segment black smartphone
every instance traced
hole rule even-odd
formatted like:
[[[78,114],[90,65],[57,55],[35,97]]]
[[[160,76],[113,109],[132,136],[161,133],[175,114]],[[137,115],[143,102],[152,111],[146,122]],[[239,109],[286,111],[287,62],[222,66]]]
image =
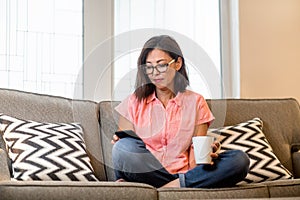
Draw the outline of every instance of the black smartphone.
[[[125,130],[121,131],[116,131],[115,134],[116,135],[121,139],[122,138],[129,137],[141,140],[139,136],[137,136],[135,132],[131,130]]]

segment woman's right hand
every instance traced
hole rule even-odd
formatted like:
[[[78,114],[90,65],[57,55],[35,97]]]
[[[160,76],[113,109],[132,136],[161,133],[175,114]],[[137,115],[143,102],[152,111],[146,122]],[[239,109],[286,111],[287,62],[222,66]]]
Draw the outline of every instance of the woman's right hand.
[[[116,135],[114,134],[112,139],[111,142],[113,144],[115,144],[120,138]]]

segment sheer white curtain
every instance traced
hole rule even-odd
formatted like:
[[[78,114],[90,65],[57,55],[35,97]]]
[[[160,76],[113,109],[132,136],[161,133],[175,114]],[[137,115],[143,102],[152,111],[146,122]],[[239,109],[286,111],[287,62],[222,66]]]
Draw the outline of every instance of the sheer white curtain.
[[[0,83],[0,87],[62,96],[80,98],[82,97],[82,78],[81,71],[83,55],[82,44],[83,36],[82,32],[83,0],[77,0],[0,0]]]
[[[114,29],[116,38],[123,35],[129,34],[129,40],[115,40],[114,78],[113,99],[117,100],[121,100],[133,91],[135,80],[136,61],[141,49],[139,48],[144,44],[140,41],[138,49],[135,45],[135,41],[140,39],[137,30],[142,34],[148,31],[150,34],[143,34],[151,37],[151,30],[153,30],[152,36],[159,34],[169,34],[177,40],[182,49],[187,62],[188,71],[190,79],[191,89],[203,95],[207,98],[222,98],[221,64],[220,27],[220,15],[219,0],[146,0],[115,0],[115,9],[114,13],[115,21],[115,25]],[[203,56],[207,60],[204,62],[200,61]],[[123,45],[128,45],[129,47],[124,49]]]

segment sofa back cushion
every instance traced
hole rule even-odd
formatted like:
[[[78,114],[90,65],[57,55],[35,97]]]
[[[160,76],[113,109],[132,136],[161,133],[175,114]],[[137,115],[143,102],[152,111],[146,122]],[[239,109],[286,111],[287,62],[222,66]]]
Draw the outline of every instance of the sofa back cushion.
[[[225,126],[233,125],[258,117],[263,121],[264,126],[263,131],[274,152],[283,165],[291,172],[295,175],[296,168],[293,170],[292,155],[291,150],[293,145],[300,145],[300,111],[298,102],[294,99],[288,98],[290,99],[232,99],[212,100],[208,99],[207,101],[216,119],[212,124],[210,128],[217,128]],[[112,146],[110,142],[113,134],[117,129],[118,114],[114,111],[114,107],[120,103],[117,101],[106,101],[99,103],[100,114],[101,138],[103,142],[104,155],[108,179],[113,181],[114,177],[111,161],[111,150]]]
[[[118,114],[114,109],[120,102],[118,101],[103,101],[99,103],[100,119],[100,124],[101,138],[105,165],[107,177],[109,181],[114,181],[115,179],[112,162],[112,159],[111,154],[113,145],[111,143],[112,138],[118,127],[117,127],[119,115]]]
[[[100,128],[99,130],[98,113],[99,115],[97,103],[91,101],[79,100],[74,100],[66,98],[38,94],[6,89],[0,89],[0,112],[13,117],[41,122],[58,123],[68,123],[77,122],[82,126],[84,134],[83,137],[85,141],[87,152],[90,158],[95,174],[99,180],[107,180],[103,163],[103,158],[101,146],[101,141],[99,136]]]

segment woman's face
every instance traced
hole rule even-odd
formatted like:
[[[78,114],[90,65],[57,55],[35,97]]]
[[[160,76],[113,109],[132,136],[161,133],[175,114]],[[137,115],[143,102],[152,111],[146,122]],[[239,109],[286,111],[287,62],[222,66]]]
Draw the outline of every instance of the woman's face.
[[[180,69],[181,65],[181,58],[179,57],[177,61],[173,60],[173,58],[171,58],[169,54],[159,49],[155,49],[148,53],[148,55],[146,59],[146,65],[148,69],[151,69],[151,66],[155,67],[155,66],[159,65],[163,64],[162,65],[170,63],[167,68],[165,72],[160,72],[155,68],[154,68],[152,73],[147,75],[149,78],[154,85],[159,89],[168,89],[173,91],[174,87],[174,79],[176,72]]]

